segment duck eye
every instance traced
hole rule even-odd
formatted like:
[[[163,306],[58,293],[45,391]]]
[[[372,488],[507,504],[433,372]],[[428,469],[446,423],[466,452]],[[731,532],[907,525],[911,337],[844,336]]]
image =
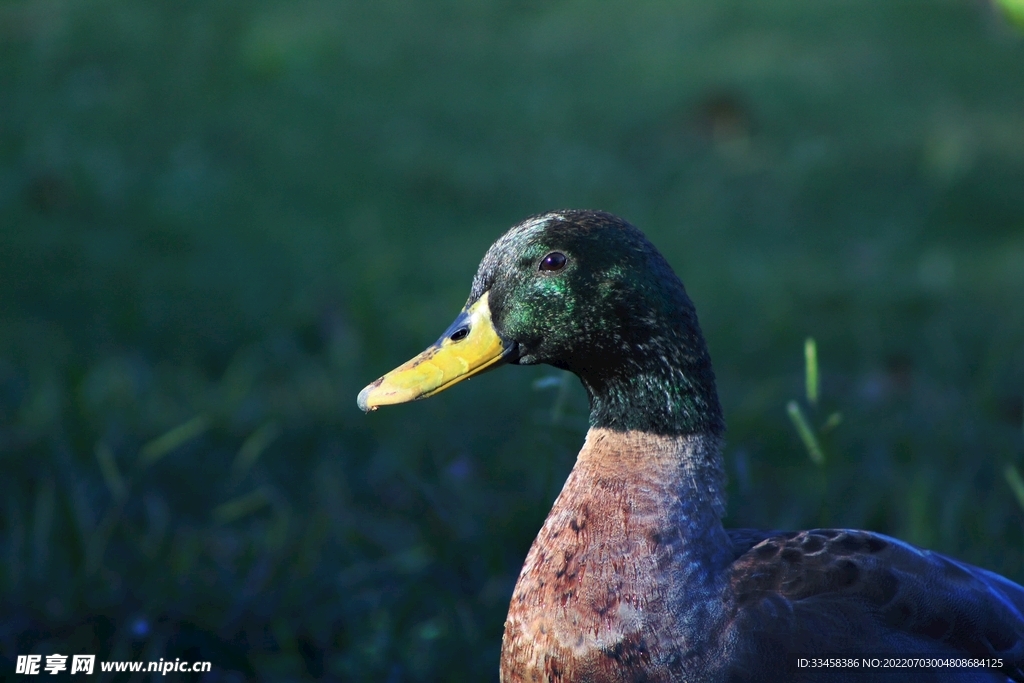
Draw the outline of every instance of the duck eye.
[[[540,270],[545,271],[557,271],[564,267],[567,260],[565,255],[559,252],[552,252],[544,257],[540,264]]]

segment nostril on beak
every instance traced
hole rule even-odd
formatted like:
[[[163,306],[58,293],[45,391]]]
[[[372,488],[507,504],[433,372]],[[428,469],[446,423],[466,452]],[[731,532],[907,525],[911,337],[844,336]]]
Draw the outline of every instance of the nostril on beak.
[[[449,336],[450,341],[455,342],[460,342],[468,336],[469,332],[469,327],[464,327],[457,330]]]

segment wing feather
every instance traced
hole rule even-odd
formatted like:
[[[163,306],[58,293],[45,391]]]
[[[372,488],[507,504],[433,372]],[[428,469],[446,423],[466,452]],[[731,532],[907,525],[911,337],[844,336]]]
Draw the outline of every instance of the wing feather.
[[[821,529],[787,533],[740,530],[730,532],[736,558],[729,569],[725,600],[727,618],[720,638],[723,660],[736,663],[737,680],[745,679],[745,667],[755,665],[764,673],[764,663],[791,671],[779,680],[800,680],[792,665],[794,654],[869,656],[953,656],[1003,659],[1004,667],[999,671],[904,671],[899,680],[967,680],[1024,681],[1024,588],[998,575],[880,534],[862,531]]]

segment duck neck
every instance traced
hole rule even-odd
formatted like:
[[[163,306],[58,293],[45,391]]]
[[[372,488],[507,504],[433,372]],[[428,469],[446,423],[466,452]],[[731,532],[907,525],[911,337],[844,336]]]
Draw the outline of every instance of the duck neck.
[[[722,570],[730,560],[728,538],[721,521],[724,511],[724,477],[720,454],[720,440],[717,434],[707,433],[667,436],[637,430],[617,431],[604,428],[591,428],[572,475],[587,480],[576,484],[618,497],[620,506],[630,511],[626,531],[636,541],[649,544],[657,565],[656,580],[663,584],[654,592],[665,596],[667,609],[681,618],[680,626],[689,629],[710,623],[709,605],[715,604],[711,596],[719,592]]]
[[[716,438],[724,432],[724,422],[708,352],[695,318],[688,324],[666,329],[658,328],[639,331],[635,339],[627,339],[617,353],[602,349],[595,358],[577,357],[569,369],[579,376],[588,393],[590,404],[590,427],[620,431],[635,431],[665,436],[707,435]],[[683,312],[692,312],[692,308],[682,308]]]
[[[580,364],[575,368],[590,397],[590,431],[577,466],[603,479],[613,473],[630,487],[631,504],[650,505],[653,513],[648,522],[652,533],[663,531],[674,553],[689,574],[679,577],[689,584],[709,583],[724,563],[729,545],[721,520],[724,513],[724,476],[720,447],[724,423],[708,353],[695,319],[678,327],[663,326],[648,334],[642,353],[627,353],[613,362]]]

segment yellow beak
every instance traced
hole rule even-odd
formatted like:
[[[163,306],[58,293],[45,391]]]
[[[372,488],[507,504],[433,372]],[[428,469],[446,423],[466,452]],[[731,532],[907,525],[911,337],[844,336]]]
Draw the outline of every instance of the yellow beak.
[[[494,329],[488,302],[488,291],[474,303],[462,311],[455,321],[435,343],[423,352],[364,388],[359,394],[357,400],[359,408],[366,412],[376,410],[379,406],[403,403],[433,395],[464,379],[479,373],[503,361],[512,345],[503,342]]]

